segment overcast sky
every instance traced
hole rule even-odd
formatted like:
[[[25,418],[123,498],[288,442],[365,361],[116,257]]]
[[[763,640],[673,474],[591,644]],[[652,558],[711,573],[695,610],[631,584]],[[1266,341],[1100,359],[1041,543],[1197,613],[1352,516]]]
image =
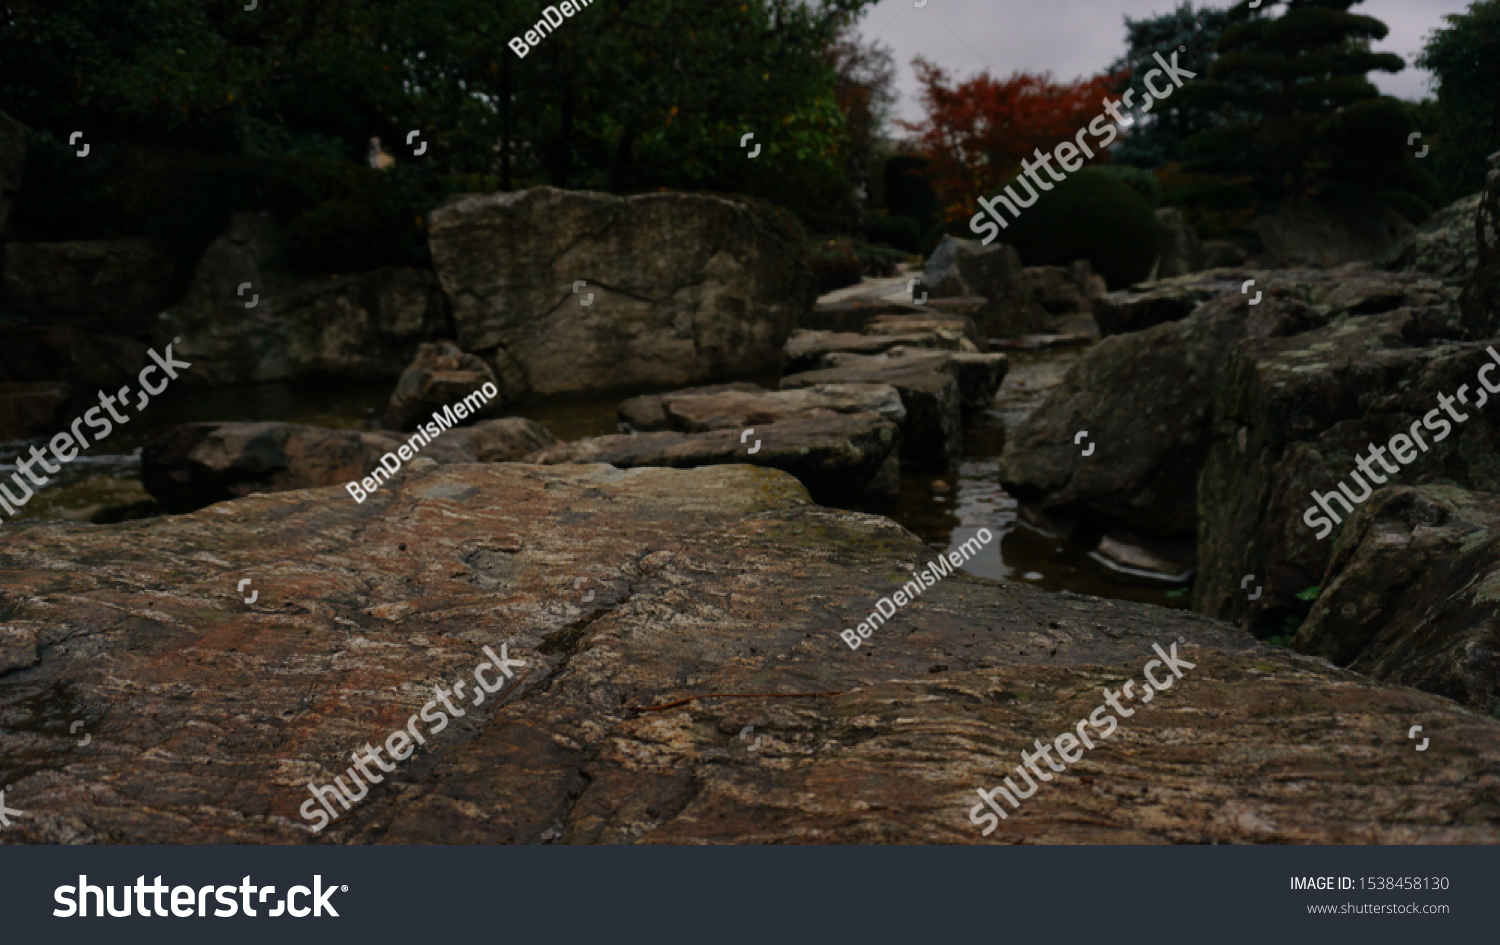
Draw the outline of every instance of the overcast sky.
[[[860,23],[862,36],[892,48],[898,68],[900,99],[895,117],[918,121],[922,114],[910,61],[919,54],[945,68],[957,80],[985,71],[999,78],[1018,70],[1035,72],[1050,71],[1057,79],[1068,80],[1101,72],[1124,51],[1124,16],[1139,18],[1176,9],[1179,0],[926,0],[923,8],[914,7],[919,0],[881,0]],[[1373,73],[1372,78],[1385,93],[1410,100],[1430,96],[1429,75],[1410,64],[1433,29],[1443,24],[1442,16],[1465,11],[1469,0],[1367,0],[1351,10],[1383,20],[1391,32],[1375,49],[1399,53],[1409,66],[1399,74]],[[1228,8],[1227,0],[1193,5]]]

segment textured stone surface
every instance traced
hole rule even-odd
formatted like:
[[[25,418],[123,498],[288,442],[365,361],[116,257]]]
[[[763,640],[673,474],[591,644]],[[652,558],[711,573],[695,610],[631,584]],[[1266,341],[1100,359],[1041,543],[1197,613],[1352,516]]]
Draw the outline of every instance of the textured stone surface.
[[[794,418],[832,414],[870,413],[904,426],[906,413],[898,392],[887,385],[824,385],[787,391],[771,392],[748,384],[729,390],[688,390],[632,399],[621,404],[620,416],[640,432],[669,431],[693,433],[727,429],[740,430],[758,424],[768,424]]]
[[[1320,593],[1293,644],[1301,651],[1320,656],[1373,678],[1442,695],[1500,717],[1500,631],[1495,615],[1500,605],[1500,497],[1432,483],[1421,487],[1395,486],[1378,490],[1351,518],[1339,538]]]
[[[1194,608],[1211,615],[1269,629],[1280,627],[1286,616],[1302,614],[1296,595],[1321,583],[1332,559],[1334,544],[1349,524],[1342,506],[1333,506],[1345,520],[1322,540],[1304,518],[1314,493],[1336,492],[1342,480],[1356,497],[1368,486],[1446,483],[1487,492],[1500,491],[1500,440],[1491,421],[1498,403],[1485,393],[1486,406],[1479,407],[1478,369],[1491,360],[1483,344],[1433,345],[1423,330],[1421,310],[1403,308],[1383,314],[1348,317],[1303,335],[1247,341],[1226,361],[1214,395],[1214,439],[1200,478],[1199,578],[1194,587]],[[1368,455],[1370,444],[1385,446],[1396,433],[1408,433],[1415,423],[1429,448],[1391,475],[1373,467],[1389,483],[1356,481],[1356,458]],[[1441,441],[1421,421],[1440,406],[1438,396],[1458,397],[1461,389],[1469,405],[1455,404],[1467,422],[1448,420],[1453,430]],[[1250,602],[1238,582],[1249,572],[1262,577],[1264,593]]]
[[[889,501],[900,492],[901,424],[870,412],[838,413],[825,409],[814,409],[756,425],[748,435],[741,426],[715,426],[703,432],[683,433],[674,431],[601,436],[563,444],[533,453],[524,461],[544,465],[564,463],[606,463],[620,468],[659,467],[682,468],[740,464],[748,464],[784,471],[796,477],[821,504],[840,506]]]
[[[933,553],[886,519],[814,508],[789,476],[742,466],[685,471],[472,464],[415,470],[358,507],[338,490],[257,496],[179,517],[109,527],[23,526],[0,549],[1,762],[9,806],[27,812],[6,831],[7,843],[310,843],[299,814],[310,781],[326,784],[364,743],[382,743],[431,697],[432,686],[470,678],[487,645],[526,662],[514,684],[450,724],[316,839],[323,843],[773,843],[1213,843],[1499,843],[1500,724],[1430,695],[1371,682],[1312,658],[1256,645],[1235,628],[1182,611],[1063,595],[956,574],[936,584],[853,653],[837,637]],[[986,837],[968,818],[978,788],[995,787],[1036,740],[1069,731],[1163,647],[1180,638],[1179,655],[1197,665]],[[1418,719],[1433,745],[1418,755],[1404,735]],[[662,712],[637,710],[719,693],[781,698],[701,698]],[[246,606],[234,588],[251,577],[260,599]],[[765,739],[755,753],[738,735],[749,724]],[[93,738],[81,748],[68,723],[79,718]]]
[[[1378,318],[1364,313],[1399,312],[1397,328],[1375,330],[1368,343],[1377,349],[1405,343],[1426,344],[1430,338],[1461,334],[1453,304],[1454,289],[1430,278],[1374,272],[1324,272],[1288,271],[1257,283],[1260,301],[1234,287],[1199,307],[1190,317],[1142,331],[1108,338],[1085,354],[1043,404],[1008,438],[1001,464],[1001,480],[1012,494],[1056,514],[1087,512],[1113,524],[1154,537],[1190,537],[1198,530],[1199,507],[1218,516],[1221,502],[1236,504],[1246,499],[1238,477],[1247,461],[1243,453],[1227,460],[1222,489],[1214,502],[1198,501],[1198,479],[1214,437],[1213,391],[1229,372],[1228,361],[1247,339],[1281,339],[1273,347],[1301,350],[1327,340],[1307,333],[1341,319]],[[1196,601],[1207,583],[1233,598],[1240,578],[1256,569],[1214,571],[1222,563],[1199,549],[1205,571],[1197,583]],[[1313,384],[1321,376],[1349,403],[1366,388],[1341,388],[1315,367],[1325,359],[1296,363],[1297,373],[1275,375],[1277,383]],[[1086,446],[1073,442],[1082,430],[1097,447],[1089,458],[1081,455]],[[1236,532],[1225,537],[1226,549],[1235,550],[1247,537]]]
[[[1352,263],[1379,259],[1392,252],[1414,228],[1407,220],[1378,200],[1294,201],[1251,221],[1245,227],[1260,236],[1267,252],[1285,267],[1328,269]]]
[[[194,366],[182,376],[188,384],[213,385],[293,379],[394,380],[409,365],[420,343],[450,332],[447,312],[434,275],[413,270],[385,269],[345,276],[300,281],[286,270],[276,226],[269,214],[236,214],[227,233],[209,246],[199,261],[184,299],[163,313],[159,338],[182,338],[175,351]]]
[[[417,430],[419,424],[429,421],[434,413],[450,405],[456,405],[477,391],[484,398],[483,386],[491,383],[496,393],[466,417],[458,419],[460,424],[473,423],[474,419],[497,418],[503,415],[507,399],[499,388],[493,369],[477,356],[467,353],[451,342],[421,344],[412,362],[402,374],[392,394],[382,421],[384,428],[401,431]]]
[[[1440,210],[1403,239],[1379,264],[1394,271],[1415,272],[1461,282],[1468,280],[1477,265],[1476,215],[1481,199],[1481,194],[1474,194],[1459,200]]]
[[[1045,331],[1049,326],[1048,312],[1033,298],[1031,285],[1016,249],[1006,244],[983,245],[978,242],[945,236],[930,258],[922,282],[933,299],[979,297],[988,300],[975,319],[985,338],[1008,338]]]
[[[429,231],[434,265],[453,309],[458,341],[467,350],[488,355],[492,350],[514,364],[527,390],[543,395],[685,385],[765,374],[777,370],[782,344],[816,302],[815,280],[800,252],[772,233],[748,209],[720,198],[680,194],[650,194],[626,198],[541,187],[518,193],[458,197],[430,213]]]
[[[796,330],[785,344],[783,355],[783,373],[796,373],[831,366],[825,363],[828,355],[838,353],[865,355],[882,354],[897,346],[945,350],[978,352],[975,347],[959,329],[938,328],[928,332],[897,335],[872,335],[851,333]]]
[[[144,339],[151,338],[159,314],[180,288],[182,264],[176,257],[147,239],[28,244],[10,242],[3,247],[3,286],[0,290],[0,305],[22,321],[51,326],[66,324]]]
[[[141,478],[148,491],[170,512],[191,511],[218,502],[259,492],[268,493],[342,484],[370,475],[385,453],[394,453],[412,438],[393,433],[330,429],[283,423],[195,423],[182,425],[156,437],[143,449]],[[421,448],[417,455],[441,463],[512,462],[557,442],[547,430],[529,419],[507,418],[448,430]]]

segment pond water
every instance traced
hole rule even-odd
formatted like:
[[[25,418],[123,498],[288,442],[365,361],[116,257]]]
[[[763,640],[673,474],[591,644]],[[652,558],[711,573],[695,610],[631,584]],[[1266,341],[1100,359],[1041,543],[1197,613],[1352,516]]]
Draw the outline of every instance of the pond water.
[[[899,499],[892,505],[862,509],[892,517],[937,551],[953,550],[985,528],[998,537],[967,562],[965,569],[979,576],[1028,583],[1050,591],[1067,591],[1174,607],[1187,606],[1180,585],[1123,575],[1090,557],[1088,547],[1042,537],[1016,525],[1017,503],[999,486],[998,469],[1006,434],[1035,407],[1085,349],[1075,347],[1009,352],[1012,368],[994,406],[965,420],[963,461],[946,475],[904,469]],[[181,423],[199,421],[282,421],[354,429],[371,426],[388,401],[389,383],[316,387],[274,383],[212,390],[170,390],[107,440],[74,460],[31,500],[18,519],[79,519],[101,504],[122,505],[147,498],[139,486],[140,448],[153,435]],[[542,424],[563,441],[618,432],[617,408],[620,396],[585,401],[536,405],[516,412]],[[0,474],[8,478],[20,449],[20,444],[0,444]],[[756,381],[774,390],[776,377]]]

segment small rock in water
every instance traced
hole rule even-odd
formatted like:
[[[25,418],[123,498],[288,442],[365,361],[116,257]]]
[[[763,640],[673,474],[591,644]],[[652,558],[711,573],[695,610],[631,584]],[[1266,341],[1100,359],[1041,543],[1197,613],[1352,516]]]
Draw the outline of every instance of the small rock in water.
[[[929,484],[929,488],[932,493],[936,495],[942,495],[951,492],[951,487],[946,481],[940,480],[935,480]]]

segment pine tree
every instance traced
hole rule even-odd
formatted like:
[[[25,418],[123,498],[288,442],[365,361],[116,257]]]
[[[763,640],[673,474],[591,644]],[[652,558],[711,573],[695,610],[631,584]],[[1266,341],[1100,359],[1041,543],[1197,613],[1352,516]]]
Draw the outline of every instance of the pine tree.
[[[1385,38],[1389,29],[1380,20],[1348,11],[1363,0],[1266,0],[1254,8],[1244,0],[1227,12],[1229,23],[1217,44],[1218,57],[1205,75],[1181,89],[1181,106],[1212,109],[1224,122],[1200,132],[1185,142],[1186,172],[1213,175],[1218,184],[1199,191],[1194,202],[1222,208],[1252,203],[1263,207],[1290,198],[1354,191],[1372,194],[1397,190],[1429,200],[1435,198],[1436,182],[1417,166],[1408,135],[1414,130],[1411,106],[1380,94],[1367,77],[1369,71],[1400,72],[1406,64],[1397,54],[1372,52],[1370,42]],[[1272,15],[1275,7],[1286,7],[1281,15]]]

